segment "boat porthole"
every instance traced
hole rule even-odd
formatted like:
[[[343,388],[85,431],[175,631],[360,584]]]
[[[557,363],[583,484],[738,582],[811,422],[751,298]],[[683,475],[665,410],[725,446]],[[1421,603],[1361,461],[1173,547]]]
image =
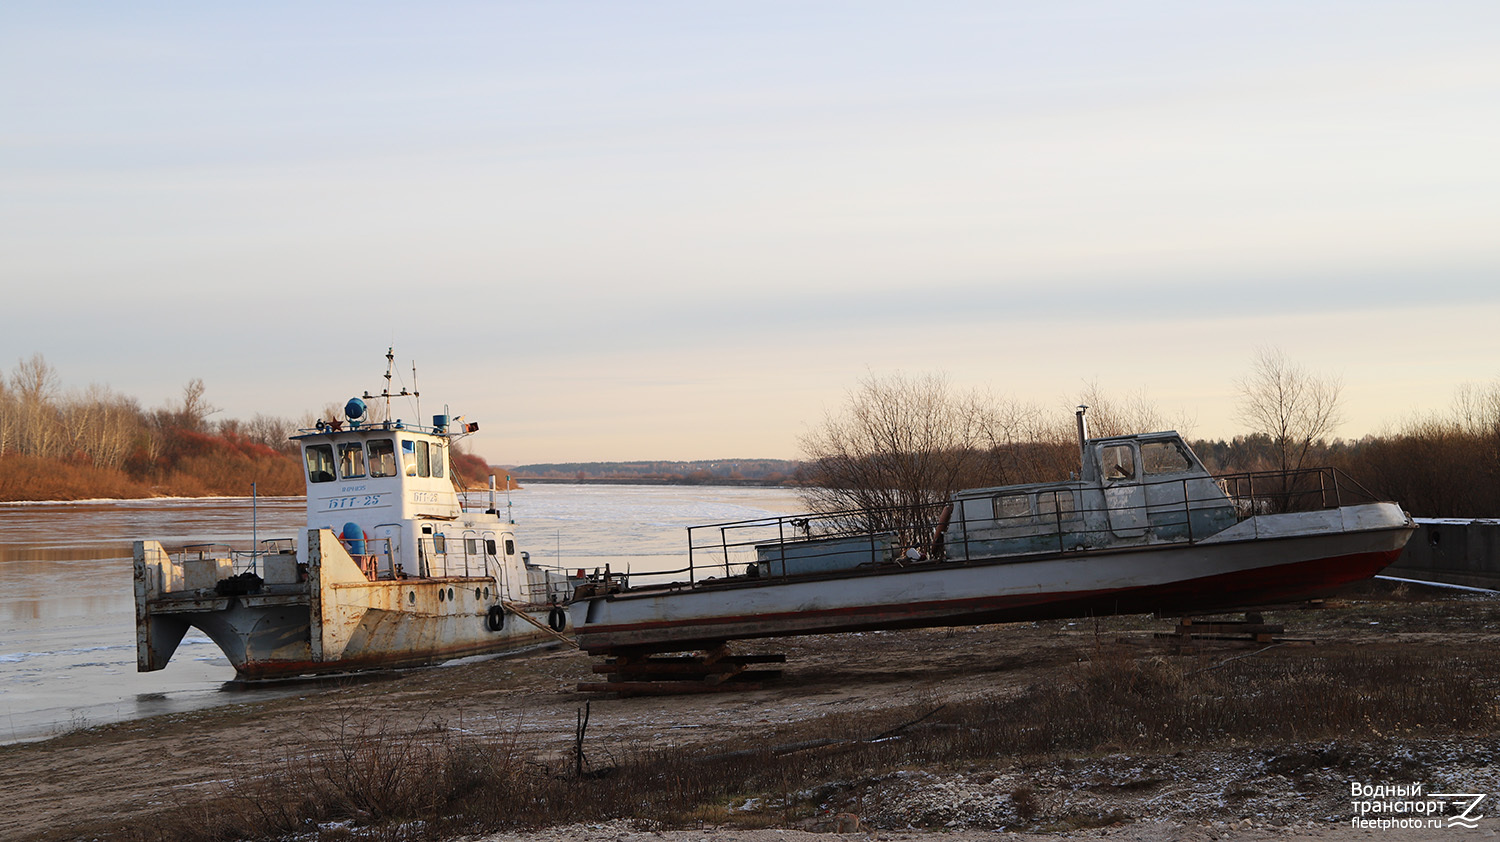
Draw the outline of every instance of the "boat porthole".
[[[488,599],[490,595],[490,590],[486,587],[483,592],[485,597],[483,598]]]
[[[447,597],[450,602],[454,599],[454,591],[451,587],[447,589]]]
[[[416,599],[415,592],[411,591],[408,595],[409,599],[409,603],[415,604]]]
[[[502,630],[504,626],[504,609],[499,605],[493,605],[489,607],[486,617],[486,625],[489,630],[497,632]]]
[[[445,600],[445,594],[444,589],[440,588],[438,592],[438,598],[441,603]]]
[[[565,631],[567,619],[566,613],[562,608],[554,607],[549,613],[549,617],[548,622],[553,631],[558,632]]]
[[[480,601],[481,597],[481,592],[479,588],[475,588],[475,599]]]

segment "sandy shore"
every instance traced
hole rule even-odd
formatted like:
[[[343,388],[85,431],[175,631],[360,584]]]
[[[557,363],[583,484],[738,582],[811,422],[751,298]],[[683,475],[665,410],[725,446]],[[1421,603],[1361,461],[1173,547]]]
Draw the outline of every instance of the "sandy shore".
[[[147,820],[154,811],[208,800],[230,783],[256,776],[332,737],[357,719],[375,717],[424,729],[455,729],[471,735],[515,738],[561,758],[570,751],[579,710],[591,702],[587,751],[599,763],[645,746],[692,745],[832,715],[857,718],[879,710],[1012,693],[1035,683],[1063,680],[1106,646],[1139,658],[1196,657],[1207,663],[1256,651],[1238,642],[1209,644],[1193,656],[1172,655],[1170,643],[1159,636],[1171,623],[1146,617],[860,634],[761,643],[745,649],[787,653],[786,675],[763,689],[725,694],[615,699],[576,692],[579,681],[593,680],[590,658],[571,650],[405,673],[379,680],[310,688],[306,695],[234,704],[216,709],[117,724],[0,749],[0,839],[67,838],[66,830],[102,820]],[[843,836],[894,840],[1101,837],[1124,839],[1407,839],[1487,837],[1500,828],[1500,817],[1481,821],[1477,830],[1406,831],[1350,827],[1350,768],[1379,768],[1386,757],[1416,758],[1391,768],[1461,785],[1500,799],[1500,772],[1484,758],[1500,749],[1492,734],[1446,739],[1392,737],[1353,743],[1217,746],[1160,757],[1102,749],[1063,758],[1006,758],[961,767],[899,770],[871,784],[872,797],[859,805],[858,829]],[[1496,643],[1493,604],[1469,600],[1422,608],[1423,623],[1401,623],[1415,611],[1408,603],[1352,602],[1343,608],[1278,615],[1316,640],[1305,652],[1390,645],[1442,654]],[[831,808],[828,814],[783,829],[655,829],[648,820],[483,837],[489,840],[723,840],[733,842],[827,838],[841,828]],[[1038,815],[1116,815],[1110,826],[1020,836],[1000,829],[1017,824],[1007,804],[1020,787],[1035,790]]]

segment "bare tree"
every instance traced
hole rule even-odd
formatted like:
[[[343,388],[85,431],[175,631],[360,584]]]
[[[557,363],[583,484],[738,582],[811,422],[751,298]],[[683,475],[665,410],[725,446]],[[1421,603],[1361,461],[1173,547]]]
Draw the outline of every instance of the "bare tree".
[[[181,408],[178,412],[178,424],[187,430],[204,431],[207,417],[218,412],[218,408],[208,403],[205,397],[206,387],[201,378],[194,378],[185,383]]]
[[[17,406],[14,397],[8,390],[5,383],[5,378],[0,377],[0,455],[12,450],[14,443],[15,430],[17,422]]]
[[[906,527],[904,511],[942,501],[973,478],[981,466],[979,447],[983,442],[987,410],[980,396],[955,392],[941,375],[914,377],[897,374],[883,379],[870,374],[850,394],[846,408],[800,440],[808,463],[804,476],[810,483],[802,495],[810,507],[821,513],[860,511],[859,521],[872,529]]]
[[[1089,382],[1079,396],[1078,404],[1089,406],[1088,419],[1091,435],[1101,437],[1156,432],[1172,429],[1189,436],[1194,421],[1180,414],[1174,420],[1167,418],[1143,390],[1128,394],[1122,398],[1106,394],[1097,382]]]
[[[59,387],[57,371],[38,353],[29,358],[19,361],[11,376],[11,389],[14,394],[16,410],[15,436],[17,449],[22,453],[42,457],[54,456],[61,440],[61,428],[54,400]]]
[[[983,485],[1002,485],[1064,479],[1078,470],[1078,449],[1071,415],[1064,413],[1050,414],[1034,404],[1024,404],[1011,399],[989,401],[982,418],[982,442],[985,449],[982,465],[984,475],[978,478]]]
[[[132,399],[115,393],[107,387],[92,384],[81,396],[70,395],[61,401],[59,411],[73,452],[85,455],[95,466],[120,468],[142,430],[142,415],[136,402]]]
[[[1277,348],[1263,348],[1258,352],[1249,376],[1238,382],[1240,418],[1256,433],[1264,434],[1271,440],[1277,469],[1284,475],[1302,468],[1313,446],[1331,435],[1341,421],[1340,401],[1342,386],[1340,379],[1318,377],[1292,362]]]
[[[290,441],[290,437],[297,433],[297,427],[291,420],[281,417],[257,413],[248,424],[247,429],[249,437],[274,449],[286,452],[296,452],[297,446],[295,442]]]

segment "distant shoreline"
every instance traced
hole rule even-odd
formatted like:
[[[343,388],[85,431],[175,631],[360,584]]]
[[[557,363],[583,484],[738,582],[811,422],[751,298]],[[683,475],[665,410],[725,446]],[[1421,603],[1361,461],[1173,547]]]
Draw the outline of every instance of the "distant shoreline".
[[[588,484],[611,485],[668,485],[722,487],[767,487],[798,488],[802,486],[777,480],[715,478],[700,480],[681,478],[609,477],[532,477],[511,475],[511,481],[523,487],[527,484]]]

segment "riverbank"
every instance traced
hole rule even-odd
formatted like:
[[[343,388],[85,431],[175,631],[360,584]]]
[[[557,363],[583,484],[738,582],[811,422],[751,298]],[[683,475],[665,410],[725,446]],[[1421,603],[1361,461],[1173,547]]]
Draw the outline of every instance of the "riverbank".
[[[53,841],[80,837],[188,840],[214,816],[247,822],[246,805],[291,795],[285,776],[375,735],[401,746],[452,741],[518,757],[517,774],[537,785],[574,787],[557,828],[475,837],[500,840],[667,839],[788,840],[857,825],[888,839],[920,839],[911,828],[947,833],[942,839],[993,839],[995,830],[1137,839],[1370,839],[1367,831],[1352,827],[1350,784],[1425,783],[1428,792],[1500,793],[1494,742],[1500,604],[1489,598],[1378,585],[1335,607],[1267,615],[1304,640],[1271,647],[1207,640],[1187,654],[1175,654],[1164,621],[1134,618],[874,633],[764,642],[745,649],[787,653],[786,675],[763,689],[715,695],[614,699],[578,694],[576,684],[593,678],[590,659],[572,650],[418,671],[291,697],[240,704],[77,731],[47,741],[0,748],[0,838]],[[756,766],[763,776],[668,815],[591,802],[586,794],[631,783],[608,771],[664,751],[695,768],[730,776]],[[361,819],[321,818],[324,831],[305,838],[347,839]],[[1446,705],[1467,711],[1462,721],[1426,717]],[[1005,749],[980,743],[996,728],[1009,728]],[[1025,742],[1047,726],[1049,748]],[[663,781],[638,780],[641,793],[668,787]],[[579,722],[589,713],[578,767]],[[404,838],[432,838],[409,824]],[[1459,695],[1443,696],[1445,676]]]

